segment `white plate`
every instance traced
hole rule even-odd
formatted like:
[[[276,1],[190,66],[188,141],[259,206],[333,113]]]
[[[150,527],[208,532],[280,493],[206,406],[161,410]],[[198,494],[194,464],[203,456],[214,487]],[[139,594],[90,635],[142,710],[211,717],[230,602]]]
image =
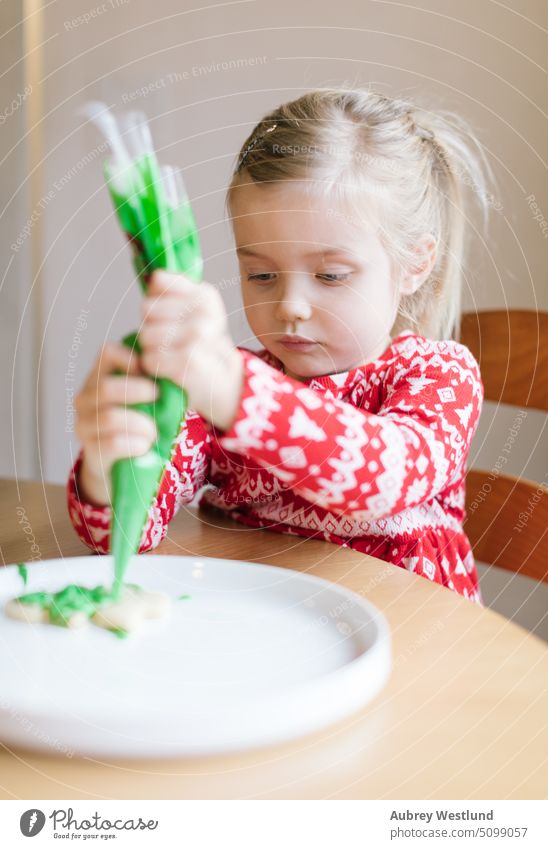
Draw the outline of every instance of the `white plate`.
[[[384,686],[391,669],[390,637],[386,621],[375,607],[356,594],[324,580],[287,569],[257,563],[204,557],[161,556],[133,557],[126,579],[150,589],[165,591],[174,599],[171,619],[145,623],[141,632],[124,640],[92,624],[78,632],[50,625],[33,625],[9,619],[2,610],[9,597],[41,589],[56,591],[71,582],[89,586],[112,582],[112,557],[93,555],[28,565],[29,581],[24,589],[16,566],[0,568],[0,738],[4,742],[68,754],[121,757],[209,755],[273,744],[315,731],[341,719],[365,705]],[[176,599],[185,592],[192,596],[187,600]]]

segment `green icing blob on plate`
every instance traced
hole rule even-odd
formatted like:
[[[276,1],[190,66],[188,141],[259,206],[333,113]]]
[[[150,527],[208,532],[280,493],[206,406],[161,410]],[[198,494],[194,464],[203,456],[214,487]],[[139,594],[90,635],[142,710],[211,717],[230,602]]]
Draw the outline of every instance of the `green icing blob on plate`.
[[[49,619],[52,624],[67,626],[70,619],[76,612],[83,612],[90,618],[97,612],[102,605],[118,600],[119,594],[112,589],[101,585],[91,588],[73,584],[69,584],[61,590],[55,593],[40,591],[33,592],[21,595],[15,599],[22,604],[37,605],[48,611]],[[122,629],[108,629],[117,636],[122,638],[127,636],[127,632]],[[143,589],[137,584],[127,584],[135,589]]]

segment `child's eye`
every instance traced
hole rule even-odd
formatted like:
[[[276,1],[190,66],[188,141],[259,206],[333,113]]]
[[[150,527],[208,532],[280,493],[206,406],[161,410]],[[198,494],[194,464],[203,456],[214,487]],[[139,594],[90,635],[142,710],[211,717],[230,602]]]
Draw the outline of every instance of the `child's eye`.
[[[339,274],[329,274],[317,275],[321,278],[327,280],[331,282],[338,282],[346,280],[351,275],[348,273],[343,273]]]
[[[331,282],[342,282],[350,277],[350,273],[343,273],[339,274],[323,274],[317,275],[319,278]],[[263,282],[269,282],[273,275],[272,273],[262,273],[256,274],[248,275],[247,280],[255,280]]]

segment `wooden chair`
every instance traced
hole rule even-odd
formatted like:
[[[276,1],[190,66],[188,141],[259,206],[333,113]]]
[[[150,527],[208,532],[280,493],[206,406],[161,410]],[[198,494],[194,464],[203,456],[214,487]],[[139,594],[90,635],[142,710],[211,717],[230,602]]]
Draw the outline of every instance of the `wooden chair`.
[[[548,486],[506,475],[500,471],[505,466],[502,460],[490,471],[469,469],[466,479],[466,512],[465,528],[477,560],[548,583]],[[523,310],[468,313],[462,316],[460,339],[473,353],[480,365],[486,400],[518,406],[522,410],[532,408],[548,411],[548,313]],[[548,472],[548,462],[546,468],[539,470],[539,479]]]

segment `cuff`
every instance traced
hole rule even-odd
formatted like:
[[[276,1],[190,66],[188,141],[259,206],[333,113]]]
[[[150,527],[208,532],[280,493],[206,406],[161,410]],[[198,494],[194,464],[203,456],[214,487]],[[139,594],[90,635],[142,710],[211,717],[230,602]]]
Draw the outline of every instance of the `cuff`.
[[[78,487],[78,476],[84,453],[81,450],[70,472],[67,483],[67,505],[70,518],[75,529],[82,542],[97,553],[106,555],[109,551],[109,537],[112,509],[110,505],[102,506],[94,505],[81,499]]]
[[[226,450],[241,454],[258,452],[262,456],[268,455],[273,464],[279,465],[280,459],[278,451],[279,447],[275,437],[278,425],[275,420],[282,414],[283,417],[291,404],[290,398],[305,388],[303,384],[288,377],[252,352],[240,349],[243,358],[244,372],[240,403],[236,416],[228,430],[224,431],[216,430],[216,436],[220,446]],[[288,479],[295,477],[289,474]]]

